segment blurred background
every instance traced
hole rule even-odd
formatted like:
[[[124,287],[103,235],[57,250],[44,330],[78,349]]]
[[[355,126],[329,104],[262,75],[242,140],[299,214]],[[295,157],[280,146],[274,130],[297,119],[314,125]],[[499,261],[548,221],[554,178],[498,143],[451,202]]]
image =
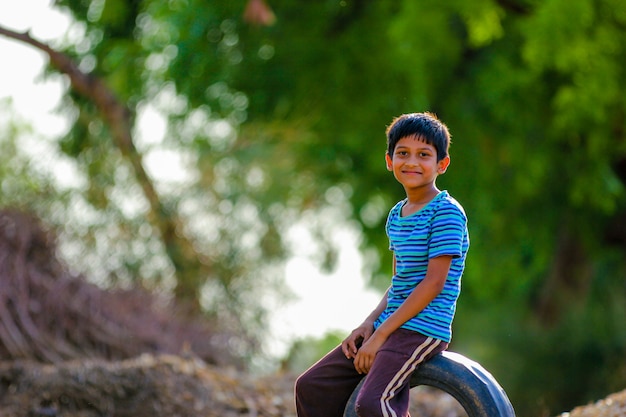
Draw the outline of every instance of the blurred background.
[[[485,365],[506,390],[519,416],[554,415],[626,387],[626,8],[621,0],[485,0],[467,1],[393,0],[298,1],[276,0],[61,0],[53,2],[29,0],[17,7],[2,4],[0,47],[0,207],[31,212],[57,232],[61,259],[102,289],[137,286],[175,300],[191,315],[200,315],[239,336],[230,346],[249,368],[258,372],[279,368],[298,373],[345,336],[374,307],[389,282],[391,259],[384,230],[387,211],[405,194],[384,166],[385,128],[399,113],[433,111],[448,125],[453,137],[450,169],[437,181],[464,205],[468,216],[471,242],[451,348]],[[31,28],[30,37],[18,36]]]

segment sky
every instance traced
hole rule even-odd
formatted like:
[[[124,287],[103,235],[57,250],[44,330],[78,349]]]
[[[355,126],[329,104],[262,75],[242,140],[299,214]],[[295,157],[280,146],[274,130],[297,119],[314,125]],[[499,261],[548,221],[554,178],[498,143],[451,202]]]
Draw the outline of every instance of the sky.
[[[286,282],[294,295],[294,301],[273,309],[270,331],[272,335],[269,350],[276,355],[282,355],[292,339],[309,336],[320,336],[330,330],[349,331],[360,323],[378,303],[381,295],[365,287],[362,275],[362,260],[358,250],[358,234],[348,226],[338,225],[334,238],[342,246],[337,270],[331,274],[323,274],[312,263],[306,249],[307,245],[303,244],[286,265]],[[42,71],[47,61],[45,55],[32,47],[0,36],[0,56],[2,60],[0,67],[0,103],[10,100],[13,113],[23,121],[32,125],[34,131],[19,139],[21,144],[37,153],[39,163],[46,165],[45,169],[59,177],[60,183],[72,181],[71,167],[54,158],[53,146],[54,138],[63,133],[68,127],[67,119],[56,113],[65,80],[60,76],[46,81],[42,79]],[[32,37],[54,45],[54,41],[64,36],[70,24],[68,17],[50,7],[51,0],[0,0],[0,26],[21,32],[29,31]],[[160,133],[145,133],[149,125],[156,129],[163,128],[163,124],[154,113],[147,111],[142,117],[139,134],[148,137],[158,137]],[[290,239],[306,243],[310,238],[304,228],[296,226],[290,232]],[[6,123],[6,115],[0,115],[0,123]],[[161,166],[165,166],[159,161],[154,162]]]
[[[13,106],[24,119],[36,125],[37,129],[51,135],[57,134],[65,129],[66,123],[61,117],[53,115],[52,110],[58,103],[59,96],[62,90],[61,82],[42,82],[40,76],[45,59],[43,54],[31,47],[22,45],[16,42],[0,36],[0,53],[3,61],[0,67],[0,99],[11,98],[13,102]],[[62,36],[69,24],[69,19],[61,14],[52,10],[48,7],[49,1],[43,0],[22,0],[18,1],[0,0],[0,24],[6,28],[22,32],[29,31],[33,37],[46,42]]]

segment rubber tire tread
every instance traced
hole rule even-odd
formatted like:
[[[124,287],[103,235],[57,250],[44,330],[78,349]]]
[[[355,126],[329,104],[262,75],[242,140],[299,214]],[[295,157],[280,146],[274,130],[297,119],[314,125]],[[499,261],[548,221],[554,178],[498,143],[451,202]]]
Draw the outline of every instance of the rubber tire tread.
[[[462,355],[454,352],[444,351],[420,366],[413,374],[410,381],[411,388],[422,385],[432,386],[449,394],[458,401],[469,417],[515,417],[514,410],[504,390],[490,373],[478,363],[469,359]],[[355,407],[356,395],[361,385],[360,383],[350,398],[345,409],[344,417],[356,417]]]

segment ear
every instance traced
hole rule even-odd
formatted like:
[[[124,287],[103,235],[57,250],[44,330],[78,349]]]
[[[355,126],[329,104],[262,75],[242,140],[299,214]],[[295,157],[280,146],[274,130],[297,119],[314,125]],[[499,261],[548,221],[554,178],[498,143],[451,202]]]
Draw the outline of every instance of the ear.
[[[446,156],[438,162],[438,170],[437,170],[439,175],[445,173],[450,163],[450,157],[448,156]]]
[[[388,152],[385,154],[386,166],[388,171],[392,171],[393,169],[392,159]]]

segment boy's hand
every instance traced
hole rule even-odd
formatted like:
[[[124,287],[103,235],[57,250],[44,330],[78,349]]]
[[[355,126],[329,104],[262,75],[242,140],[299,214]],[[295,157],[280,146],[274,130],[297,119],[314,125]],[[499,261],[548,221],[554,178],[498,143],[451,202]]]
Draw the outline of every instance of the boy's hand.
[[[374,361],[376,355],[379,350],[387,338],[377,336],[370,337],[366,342],[365,341],[358,351],[354,360],[354,365],[356,370],[361,374],[367,374],[369,371]]]
[[[352,331],[348,337],[341,342],[342,350],[347,359],[355,358],[357,354],[358,350],[358,346],[360,343],[364,343],[369,339],[372,334],[374,330],[372,323],[365,322]]]

